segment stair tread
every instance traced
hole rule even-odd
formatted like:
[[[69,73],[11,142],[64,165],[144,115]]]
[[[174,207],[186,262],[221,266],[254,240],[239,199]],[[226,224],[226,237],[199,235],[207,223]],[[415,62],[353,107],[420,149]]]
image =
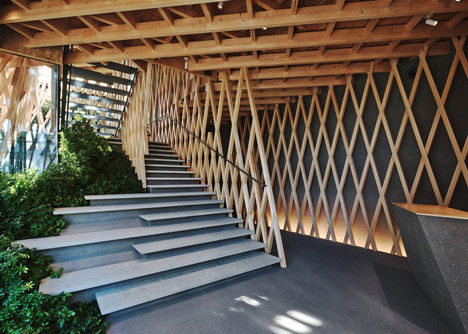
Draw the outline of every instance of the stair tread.
[[[153,152],[168,153],[175,152],[171,149],[169,150],[167,149],[161,149],[155,148],[151,148],[151,146],[149,146],[149,152]]]
[[[195,249],[189,252],[156,259],[151,258],[134,260],[69,272],[70,273],[63,273],[61,277],[57,279],[46,278],[40,282],[39,291],[43,293],[56,294],[63,292],[70,293],[124,281],[145,276],[159,273],[230,256],[247,252],[258,250],[266,247],[266,244],[256,241],[247,239],[239,239],[241,240],[229,241],[212,247],[200,249]]]
[[[28,239],[18,240],[14,243],[20,244],[28,248],[35,248],[38,250],[44,250],[82,245],[141,237],[155,235],[172,233],[199,229],[211,227],[222,226],[239,223],[244,220],[227,217],[215,220],[178,223],[174,223],[166,225],[146,226],[91,232],[64,235],[41,238]]]
[[[156,167],[173,168],[190,168],[190,165],[174,165],[156,164],[146,164],[145,166],[146,168],[151,167]]]
[[[92,115],[84,113],[76,112],[77,113],[71,112],[68,114],[73,117],[76,116],[81,116],[82,118],[89,119],[94,119],[111,122],[119,122],[119,119],[111,117],[96,115]]]
[[[196,177],[187,178],[181,177],[148,177],[145,179],[150,180],[156,181],[160,180],[164,181],[177,180],[181,180],[185,181],[190,180],[199,181],[203,179]],[[166,172],[167,174],[167,171]]]
[[[219,209],[212,209],[196,210],[177,212],[164,213],[146,214],[140,215],[140,218],[144,220],[151,221],[169,219],[183,218],[190,217],[202,216],[206,215],[221,214],[225,213],[226,214],[231,213],[234,211],[231,209],[217,208]]]
[[[70,91],[69,93],[70,97],[76,98],[89,100],[91,101],[104,103],[117,104],[121,105],[125,104],[125,101],[115,99],[103,96],[99,96],[85,93],[75,92]]]
[[[122,64],[113,62],[102,62],[104,63],[98,62],[94,62],[93,65],[110,69],[121,72],[124,72],[130,74],[135,74],[139,70],[138,68]]]
[[[142,193],[120,194],[98,195],[85,195],[85,200],[99,200],[122,199],[157,198],[176,197],[187,196],[210,195],[216,195],[216,192],[208,192],[198,191],[200,192],[170,193]]]
[[[92,84],[88,82],[76,80],[70,80],[70,86],[78,87],[88,89],[90,89],[94,91],[99,91],[113,94],[127,96],[129,92],[128,91],[100,85],[96,84]]]
[[[218,231],[213,231],[195,235],[172,238],[164,240],[156,240],[156,241],[134,244],[133,248],[143,255],[159,252],[180,248],[203,244],[246,236],[250,235],[254,232],[243,228],[233,227],[227,228]]]
[[[145,155],[145,157],[156,156],[174,157],[178,157],[180,156],[172,152],[163,153],[161,152],[153,153],[149,152],[151,153]]]
[[[184,188],[206,188],[209,186],[205,184],[171,184],[169,185],[149,185],[145,186],[148,188],[161,189],[165,189]]]
[[[155,158],[145,157],[145,160],[158,161],[175,162],[184,162],[184,160],[180,159],[167,159]]]
[[[244,256],[238,256],[233,259],[217,261],[216,265],[210,263],[203,266],[201,264],[199,269],[194,271],[186,271],[176,276],[172,275],[165,278],[150,278],[142,281],[125,284],[126,285],[101,290],[96,292],[96,298],[102,314],[107,314],[122,310],[190,290],[233,277],[263,268],[279,263],[279,258],[263,253],[258,252]]]
[[[165,174],[195,174],[195,172],[193,171],[170,171],[152,170],[145,170],[150,173]]]
[[[121,114],[122,112],[121,110],[110,108],[104,107],[100,107],[84,104],[72,102],[70,102],[69,105],[71,107],[75,107],[88,110],[92,110],[102,112],[114,113]]]
[[[100,82],[105,82],[110,84],[117,83],[125,85],[131,85],[132,81],[128,79],[123,78],[110,75],[103,74],[98,72],[81,68],[75,67],[71,67],[71,73],[73,76],[85,78]]]
[[[84,213],[106,212],[117,211],[123,211],[144,209],[167,208],[172,207],[200,205],[213,204],[220,204],[224,202],[220,200],[209,199],[209,200],[181,201],[168,202],[156,203],[147,203],[127,204],[96,206],[68,207],[54,209],[53,215],[77,214]]]

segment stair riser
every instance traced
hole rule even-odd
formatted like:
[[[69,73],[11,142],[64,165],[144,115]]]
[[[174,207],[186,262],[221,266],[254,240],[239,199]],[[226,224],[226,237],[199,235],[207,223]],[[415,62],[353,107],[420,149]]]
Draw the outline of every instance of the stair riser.
[[[181,193],[189,191],[192,192],[204,191],[206,188],[201,186],[200,187],[182,188],[165,188],[161,189],[157,188],[149,188],[151,193]]]
[[[110,221],[117,222],[120,220],[126,220],[134,218],[139,218],[139,215],[146,214],[166,213],[181,212],[196,210],[211,209],[219,208],[221,204],[214,202],[213,204],[195,205],[187,205],[174,207],[131,210],[122,211],[104,212],[88,213],[65,215],[63,216],[65,220],[71,224],[90,224],[95,225],[100,222]]]
[[[155,180],[147,179],[147,185],[194,185],[198,183],[200,181],[196,179],[187,177],[189,178],[185,178],[176,180]],[[156,176],[159,177],[161,176]]]
[[[146,173],[146,177],[165,177],[184,178],[190,178],[194,177],[194,174],[190,173],[178,173],[172,172],[172,174],[170,170],[163,172],[165,173],[160,173],[154,172],[154,169],[150,170],[147,170]]]
[[[183,165],[184,163],[185,162],[180,160],[167,158],[162,159],[159,158],[155,159],[145,159],[145,165],[157,164],[172,165]]]
[[[196,200],[203,200],[212,198],[213,195],[207,194],[205,196],[202,192],[200,195],[186,196],[179,196],[175,195],[170,197],[152,198],[132,199],[108,200],[94,200],[90,201],[90,205],[92,206],[113,205],[126,204],[149,203],[155,203],[153,202],[162,203],[171,202],[185,200],[183,201]]]
[[[228,217],[229,216],[225,213],[219,213],[221,214],[216,214],[200,216],[187,217],[181,218],[165,219],[149,221],[142,219],[141,220],[144,225],[150,226],[154,226],[160,224],[164,224],[183,223],[187,222],[206,221],[212,220],[214,221]]]
[[[126,261],[135,260],[141,258],[141,255],[134,251],[132,244],[136,242],[141,242],[154,240],[154,237],[145,237],[120,240],[109,242],[60,248],[43,251],[41,253],[52,256],[54,259],[54,267],[58,268],[63,267],[65,272],[79,270]]]

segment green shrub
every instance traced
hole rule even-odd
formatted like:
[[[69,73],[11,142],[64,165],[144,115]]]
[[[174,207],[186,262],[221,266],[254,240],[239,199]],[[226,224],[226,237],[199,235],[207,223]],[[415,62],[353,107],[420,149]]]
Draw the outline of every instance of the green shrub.
[[[59,277],[62,271],[53,272],[49,265],[53,259],[37,252],[12,243],[12,240],[58,235],[66,226],[66,222],[59,217],[53,215],[53,208],[58,207],[80,206],[85,204],[84,195],[89,194],[131,193],[144,191],[128,159],[120,150],[113,149],[104,138],[97,136],[87,121],[78,120],[73,126],[64,130],[61,136],[60,161],[41,173],[34,171],[12,174],[0,172],[0,304],[0,333],[99,333],[104,331],[107,325],[100,314],[96,303],[74,303],[68,293],[54,296],[44,295],[37,290],[40,280],[48,276]]]

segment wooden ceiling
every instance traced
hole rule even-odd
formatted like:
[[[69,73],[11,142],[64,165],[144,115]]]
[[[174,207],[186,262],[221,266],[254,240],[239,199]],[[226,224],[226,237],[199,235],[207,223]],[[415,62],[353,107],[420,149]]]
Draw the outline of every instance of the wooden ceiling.
[[[24,47],[35,48],[70,45],[73,51],[65,56],[64,62],[84,66],[93,62],[131,60],[141,67],[148,61],[184,68],[187,62],[188,70],[215,74],[226,69],[232,81],[239,77],[239,67],[249,67],[255,89],[286,89],[288,96],[301,95],[310,88],[344,81],[343,75],[370,71],[381,72],[390,70],[388,59],[417,56],[423,47],[429,45],[429,54],[443,54],[450,51],[450,37],[468,35],[468,0],[367,0],[233,0],[220,2],[213,0],[95,0],[91,2],[82,0],[0,0],[0,23],[9,27],[12,31],[25,37]],[[435,27],[425,24],[427,14],[439,22]],[[269,94],[277,98],[286,94]]]

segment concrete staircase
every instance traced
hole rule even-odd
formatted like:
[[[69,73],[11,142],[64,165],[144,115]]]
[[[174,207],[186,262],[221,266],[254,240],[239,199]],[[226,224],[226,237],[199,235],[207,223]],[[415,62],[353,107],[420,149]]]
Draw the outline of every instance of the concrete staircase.
[[[88,119],[98,135],[107,137],[116,135],[123,114],[132,89],[133,84],[138,68],[117,63],[112,62],[94,63],[89,64],[93,70],[71,66],[69,76],[67,102],[68,111],[67,123],[72,125],[77,116]]]
[[[280,259],[262,252],[267,245],[251,239],[251,231],[236,226],[243,220],[230,217],[232,211],[222,207],[223,202],[212,198],[216,193],[204,191],[207,185],[199,184],[200,179],[194,177],[188,166],[167,145],[150,143],[150,153],[146,158],[148,193],[86,196],[90,206],[55,209],[54,214],[63,216],[70,224],[61,236],[22,240],[16,242],[53,256],[55,268],[64,267],[64,272],[59,279],[46,278],[41,283],[39,289],[42,293],[57,294],[62,292],[73,293],[76,299],[88,301],[96,299],[103,314],[130,310],[152,303],[159,302],[202,287],[277,264]],[[120,141],[112,140],[113,145],[120,145]]]

